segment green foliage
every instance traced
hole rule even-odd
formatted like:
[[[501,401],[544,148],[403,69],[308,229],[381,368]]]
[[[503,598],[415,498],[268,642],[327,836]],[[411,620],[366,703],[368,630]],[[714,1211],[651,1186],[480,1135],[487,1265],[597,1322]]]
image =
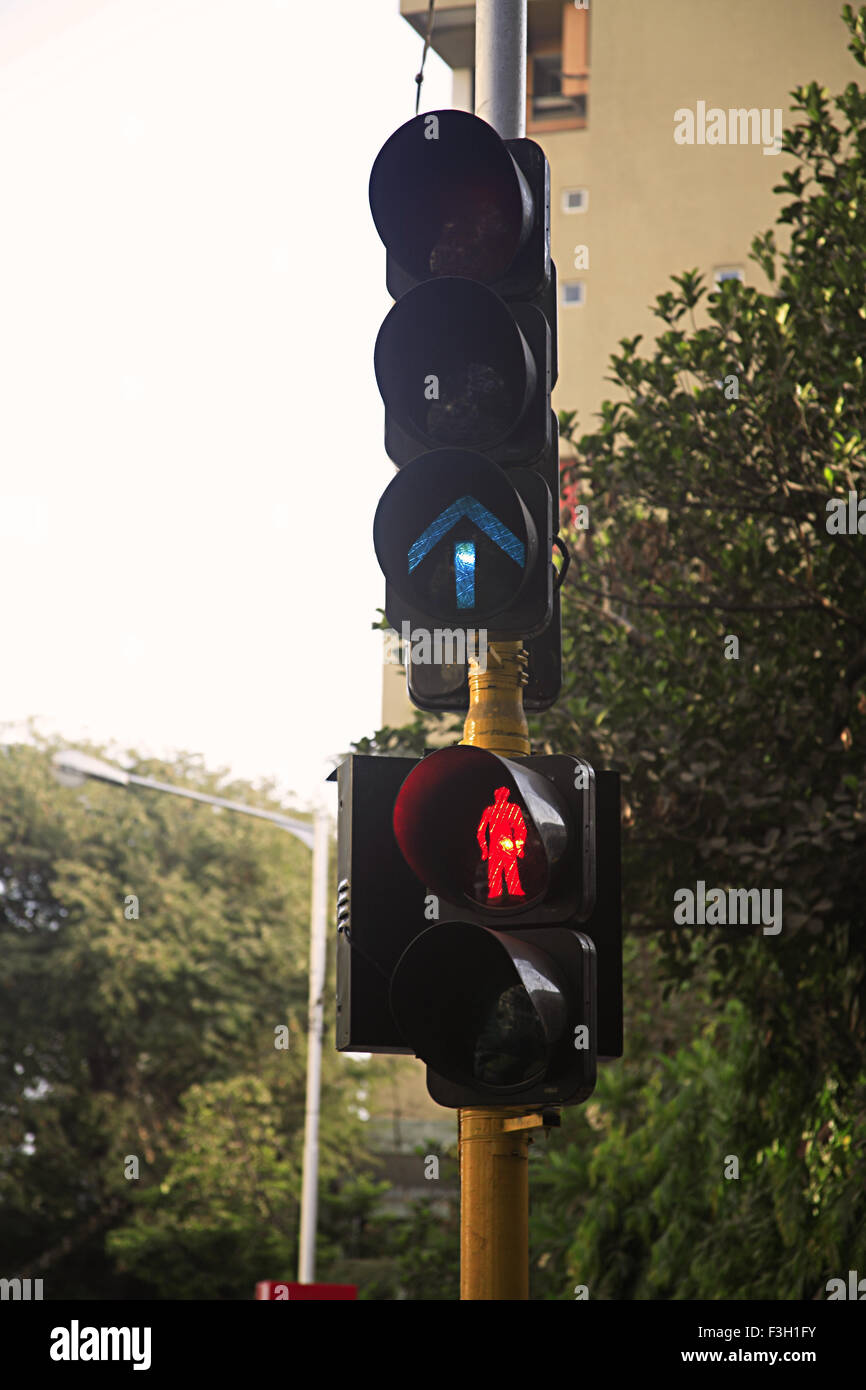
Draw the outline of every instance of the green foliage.
[[[533,1168],[533,1252],[538,1296],[571,1300],[575,1284],[587,1284],[592,1299],[809,1299],[823,1296],[827,1279],[862,1261],[866,1195],[866,1072],[849,1091],[855,1115],[840,1104],[838,1083],[828,1078],[815,1096],[810,1077],[784,1074],[765,1097],[755,1097],[748,1080],[753,1040],[745,1008],[734,1000],[674,1057],[646,1058],[641,1067],[605,1068],[592,1100],[561,1144]],[[780,1132],[779,1115],[798,1110],[795,1128]]]
[[[534,734],[550,748],[570,748],[623,771],[625,931],[650,933],[658,959],[655,1009],[680,1009],[695,990],[705,1019],[671,1056],[642,1026],[624,1061],[607,1069],[589,1106],[551,1145],[550,1164],[535,1166],[535,1280],[543,1297],[571,1298],[574,1283],[588,1283],[592,1298],[812,1298],[866,1249],[863,1142],[866,1129],[866,964],[863,893],[866,863],[863,750],[866,739],[866,538],[827,532],[827,501],[852,491],[866,499],[866,94],[853,83],[833,100],[814,82],[793,94],[801,119],[782,144],[797,163],[775,191],[788,198],[778,220],[790,228],[790,250],[778,252],[772,231],[755,238],[752,255],[773,285],[770,294],[729,280],[708,297],[696,271],[677,276],[655,306],[664,328],[646,357],[637,338],[622,341],[612,371],[621,398],[603,405],[598,429],[578,439],[574,412],[561,416],[561,431],[577,452],[565,498],[589,505],[590,530],[571,532],[573,562],[562,593],[567,689],[555,709],[534,723]],[[783,890],[783,933],[767,938],[746,928],[673,927],[673,893],[702,879],[711,887],[777,887]],[[866,9],[846,9],[852,52],[863,65]],[[740,1179],[723,1178],[724,1154],[740,1156]],[[631,993],[625,1023],[629,1039],[637,1002]],[[739,640],[739,660],[724,655],[731,635]]]
[[[407,1215],[379,1217],[374,1226],[375,1245],[380,1253],[378,1268],[372,1266],[358,1297],[367,1300],[389,1300],[458,1301],[460,1288],[459,1248],[459,1206],[456,1199],[441,1198],[436,1202],[422,1200],[413,1202]]]
[[[310,860],[308,849],[277,827],[143,789],[124,790],[90,781],[76,791],[59,788],[50,769],[52,743],[0,749],[0,1153],[0,1184],[7,1274],[27,1269],[45,1277],[46,1297],[251,1297],[256,1278],[289,1276],[297,1264],[297,1220],[304,1113]],[[320,1144],[323,1203],[353,1181],[365,1158],[363,1127],[350,1108],[348,1088],[361,1069],[325,1049]],[[129,756],[130,771],[265,808],[281,809],[269,789],[231,785],[190,758],[169,766]],[[288,1024],[290,1048],[276,1050],[274,1029]],[[340,1209],[329,1222],[332,1242],[340,1242]],[[125,1176],[129,1156],[139,1159],[139,1179]],[[138,918],[125,916],[127,896],[138,898]]]
[[[459,1206],[457,1200],[446,1200],[446,1211],[436,1210],[431,1202],[414,1203],[410,1223],[397,1230],[394,1244],[397,1258],[397,1275],[402,1297],[430,1301],[455,1301],[459,1299],[460,1280],[459,1261]]]
[[[417,711],[412,724],[396,729],[387,726],[377,731],[372,738],[363,737],[351,745],[350,752],[358,754],[418,758],[424,755],[429,735],[429,726],[426,716]]]
[[[263,1060],[256,1073],[191,1088],[182,1096],[180,1117],[171,1128],[170,1148],[162,1179],[133,1193],[135,1215],[108,1238],[108,1252],[117,1258],[119,1269],[155,1286],[163,1298],[249,1298],[257,1280],[265,1277],[294,1278],[297,1263],[298,1203],[301,1182],[306,1060],[298,1054],[279,1053]],[[359,1120],[349,1115],[345,1101],[334,1084],[323,1087],[319,1153],[322,1211],[319,1226],[318,1258],[322,1269],[341,1255],[340,1241],[349,1240],[359,1215],[377,1201],[383,1189],[355,1170],[364,1143]]]

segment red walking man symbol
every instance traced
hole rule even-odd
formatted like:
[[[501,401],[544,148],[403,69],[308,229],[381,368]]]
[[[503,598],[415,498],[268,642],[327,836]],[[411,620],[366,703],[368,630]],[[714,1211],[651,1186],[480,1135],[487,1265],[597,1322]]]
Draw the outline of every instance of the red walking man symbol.
[[[488,862],[488,899],[503,896],[501,880],[504,876],[506,894],[514,897],[525,895],[520,883],[516,860],[523,857],[527,831],[520,808],[508,801],[509,790],[506,786],[495,789],[495,803],[484,810],[478,828],[477,837],[482,853],[482,861]]]

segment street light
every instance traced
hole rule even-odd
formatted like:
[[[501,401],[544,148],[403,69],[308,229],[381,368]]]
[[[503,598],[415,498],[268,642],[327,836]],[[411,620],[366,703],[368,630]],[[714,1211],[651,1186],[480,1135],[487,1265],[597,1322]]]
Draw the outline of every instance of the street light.
[[[311,931],[305,1129],[299,1245],[298,1283],[313,1283],[315,1276],[315,1241],[317,1217],[318,1143],[326,948],[327,877],[328,869],[328,822],[324,812],[316,809],[312,825],[289,817],[130,773],[85,753],[70,749],[56,753],[53,759],[55,774],[60,782],[67,787],[81,786],[88,778],[126,787],[131,784],[179,796],[269,821],[292,834],[312,850]]]

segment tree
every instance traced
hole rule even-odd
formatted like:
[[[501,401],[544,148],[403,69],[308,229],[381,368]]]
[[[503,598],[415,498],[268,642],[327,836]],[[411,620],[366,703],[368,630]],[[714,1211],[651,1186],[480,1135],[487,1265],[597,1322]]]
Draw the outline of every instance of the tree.
[[[268,1277],[268,1259],[279,1260],[281,1276],[294,1267],[303,1119],[309,913],[309,851],[277,827],[144,790],[123,791],[90,781],[75,793],[58,787],[50,769],[51,742],[0,748],[0,1184],[7,1272],[44,1277],[46,1297],[251,1297],[253,1277]],[[325,1051],[321,1144],[323,1188],[347,1180],[364,1151],[362,1126],[349,1109],[352,1064]],[[139,774],[279,810],[271,789],[232,784],[187,756],[170,765],[141,760],[133,752],[124,761]],[[287,1025],[289,1047],[277,1050],[275,1028]]]
[[[707,1001],[704,1027],[668,1057],[642,1055],[611,1068],[596,1092],[601,1118],[596,1132],[585,1115],[573,1122],[592,1155],[567,1148],[540,1183],[535,1245],[542,1259],[553,1218],[545,1200],[577,1202],[575,1230],[545,1287],[549,1296],[569,1297],[568,1279],[588,1271],[607,1297],[823,1297],[823,1285],[862,1250],[866,1223],[866,951],[864,947],[866,848],[863,748],[866,737],[866,380],[866,93],[853,82],[833,100],[816,82],[793,93],[800,120],[782,142],[795,164],[775,191],[789,198],[777,220],[790,230],[790,247],[780,252],[772,232],[754,238],[753,255],[772,285],[768,293],[730,280],[708,297],[696,271],[683,273],[656,303],[664,329],[647,357],[638,355],[639,338],[622,341],[612,369],[621,398],[603,404],[599,429],[578,439],[574,415],[562,416],[563,433],[576,449],[567,502],[589,505],[590,528],[572,531],[573,562],[562,593],[567,687],[557,706],[532,726],[549,749],[570,748],[624,772],[626,932],[647,932],[649,960],[659,955],[660,994],[676,1006],[688,995]],[[701,881],[709,888],[762,887],[782,892],[782,930],[674,925],[674,894]],[[852,54],[866,65],[866,8],[844,7]],[[863,502],[863,526],[847,533],[831,523],[852,493]],[[724,1153],[740,1154],[740,1179],[720,1178]]]

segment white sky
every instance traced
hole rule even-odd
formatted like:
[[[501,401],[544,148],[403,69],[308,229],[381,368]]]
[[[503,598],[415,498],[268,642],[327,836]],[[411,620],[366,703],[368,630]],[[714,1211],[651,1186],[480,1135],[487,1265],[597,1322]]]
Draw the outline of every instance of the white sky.
[[[0,0],[0,581],[4,598],[0,658],[0,721],[14,725],[36,715],[44,731],[131,746],[159,756],[184,748],[243,777],[273,776],[302,800],[332,801],[320,784],[334,757],[381,724],[381,635],[369,630],[385,592],[371,542],[374,509],[393,472],[382,445],[383,409],[373,374],[374,338],[390,304],[384,284],[384,252],[369,214],[367,183],[375,155],[390,133],[412,115],[422,42],[399,16],[397,0],[66,0]],[[450,72],[430,51],[420,110],[450,106]]]

